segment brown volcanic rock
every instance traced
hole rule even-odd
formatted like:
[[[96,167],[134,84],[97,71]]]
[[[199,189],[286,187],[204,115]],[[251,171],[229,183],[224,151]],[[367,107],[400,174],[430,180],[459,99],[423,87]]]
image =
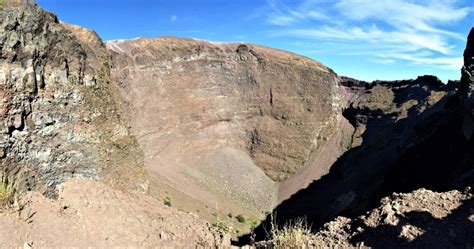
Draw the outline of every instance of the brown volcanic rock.
[[[272,180],[281,181],[302,168],[314,152],[325,146],[326,141],[334,132],[341,119],[342,99],[345,93],[338,85],[337,76],[329,69],[317,62],[287,52],[249,44],[230,43],[226,44],[166,37],[154,39],[143,38],[125,41],[111,41],[106,44],[115,59],[115,72],[132,128],[144,151],[147,164],[150,168],[178,184],[178,190],[191,185],[196,193],[196,187],[185,181],[190,178],[214,192],[260,207],[270,207],[274,202],[275,185]]]
[[[33,4],[36,2],[33,0],[2,0],[4,1],[0,1],[0,7],[16,7],[27,4]]]
[[[88,40],[65,29],[54,14],[47,12],[36,5],[30,4],[0,9],[0,170],[1,186],[12,186],[18,192],[29,190],[38,190],[52,196],[56,185],[72,177],[81,177],[95,179],[108,179],[114,171],[114,185],[125,185],[129,188],[135,188],[135,176],[140,174],[140,151],[134,146],[135,140],[130,135],[120,116],[110,85],[110,73],[105,46],[95,39]],[[125,165],[127,169],[127,178],[131,180],[132,187],[118,175]],[[114,158],[112,163],[109,158]]]
[[[102,40],[95,31],[79,26],[73,24],[63,23],[62,24],[63,26],[74,34],[82,44],[86,44],[91,47],[96,49],[99,50],[104,46]]]
[[[315,234],[311,242],[319,247],[333,247],[337,246],[348,247],[419,248],[471,248],[474,244],[474,231],[473,227],[474,217],[472,210],[473,197],[472,193],[454,190],[446,192],[434,192],[423,188],[410,193],[394,194],[381,200],[377,207],[363,215],[353,219],[338,217],[332,221],[325,224],[323,228]]]

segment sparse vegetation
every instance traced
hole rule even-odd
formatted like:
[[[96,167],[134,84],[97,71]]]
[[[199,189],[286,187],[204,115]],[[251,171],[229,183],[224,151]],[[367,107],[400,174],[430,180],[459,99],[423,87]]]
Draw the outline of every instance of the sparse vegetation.
[[[241,223],[245,223],[246,220],[244,216],[240,214],[236,216],[237,221]]]
[[[281,227],[278,226],[274,220],[272,223],[272,227],[271,231],[269,235],[270,239],[269,242],[273,248],[306,248],[310,247],[310,241],[312,236],[311,229],[306,220],[302,218],[298,218],[292,222],[287,223]]]
[[[232,213],[228,213],[227,217],[228,216],[230,218],[234,217],[233,216],[233,214]]]
[[[164,198],[164,205],[171,207],[172,206],[171,199],[171,198],[167,196],[167,197]]]
[[[446,93],[443,91],[433,91],[428,98],[428,102],[430,105],[434,105],[435,104],[445,96],[446,96]]]
[[[8,204],[12,202],[14,194],[14,188],[12,184],[4,183],[0,183],[0,209],[5,208]]]
[[[261,222],[260,220],[253,219],[249,221],[250,230],[253,230],[259,226]]]
[[[218,217],[216,222],[211,225],[216,228],[219,232],[224,233],[228,233],[232,231],[233,229],[232,225],[228,221],[222,220],[219,218]]]

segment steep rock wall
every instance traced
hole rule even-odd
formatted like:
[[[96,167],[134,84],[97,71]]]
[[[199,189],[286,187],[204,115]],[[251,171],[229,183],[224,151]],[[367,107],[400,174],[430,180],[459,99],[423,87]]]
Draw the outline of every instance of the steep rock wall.
[[[464,54],[464,65],[461,71],[462,73],[461,81],[460,86],[460,90],[461,100],[464,107],[465,113],[464,123],[463,128],[466,139],[473,140],[474,134],[474,29],[471,29],[467,41],[467,45]]]
[[[132,171],[139,163],[140,154],[119,156],[118,149],[112,145],[129,137],[131,147],[135,140],[129,136],[127,128],[123,125],[111,91],[109,87],[110,73],[108,66],[108,56],[101,41],[93,46],[82,41],[73,33],[60,24],[56,16],[33,4],[15,6],[0,9],[0,133],[0,176],[3,185],[15,185],[16,191],[31,190],[39,190],[51,195],[56,185],[72,177],[82,177],[96,179],[106,177],[108,171],[113,171],[128,164]],[[107,162],[111,157],[115,157],[114,162]],[[124,149],[121,154],[126,154],[128,149]],[[130,157],[126,163],[124,157]]]
[[[115,72],[132,128],[145,153],[146,162],[150,168],[175,182],[178,188],[198,197],[200,193],[196,189],[204,188],[255,207],[268,208],[276,202],[276,184],[272,181],[282,181],[304,167],[312,155],[323,148],[328,140],[341,124],[344,93],[337,83],[337,76],[328,68],[315,61],[286,52],[250,44],[228,43],[216,43],[187,39],[167,38],[141,39],[108,42],[107,46],[115,60]],[[190,178],[202,187],[197,187],[185,181]],[[333,148],[338,152],[343,149]]]

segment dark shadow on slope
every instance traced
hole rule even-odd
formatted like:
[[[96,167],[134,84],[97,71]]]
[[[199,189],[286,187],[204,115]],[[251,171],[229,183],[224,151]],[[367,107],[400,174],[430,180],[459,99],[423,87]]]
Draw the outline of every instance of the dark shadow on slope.
[[[350,241],[355,244],[362,242],[367,246],[374,248],[441,248],[445,249],[450,248],[472,248],[474,245],[474,222],[469,218],[473,215],[474,199],[465,200],[462,205],[443,218],[439,218],[433,217],[431,213],[420,211],[413,211],[398,217],[399,221],[397,225],[382,225],[375,228],[371,228],[363,227],[364,231]],[[421,229],[422,234],[418,236],[411,234],[407,230],[403,231],[403,227],[408,228],[409,226],[416,227],[411,229]],[[414,239],[410,241],[403,236],[414,236]]]
[[[275,208],[273,213],[277,215],[279,225],[284,224],[299,217],[306,217],[308,223],[313,225],[313,229],[318,229],[321,225],[339,215],[350,217],[355,217],[362,214],[376,206],[381,197],[387,196],[395,192],[408,192],[423,187],[436,191],[450,190],[454,187],[465,187],[455,185],[453,179],[472,167],[473,144],[466,141],[462,134],[462,117],[454,110],[459,110],[457,96],[447,96],[430,108],[419,113],[414,107],[410,110],[407,118],[396,121],[396,115],[390,114],[385,114],[379,110],[349,110],[345,112],[355,116],[346,118],[352,123],[363,121],[366,125],[366,130],[363,136],[363,144],[348,151],[339,158],[331,168],[329,173],[295,194]],[[270,216],[254,231],[258,241],[265,238],[266,232],[270,227]],[[248,243],[250,235],[241,237],[238,244]]]

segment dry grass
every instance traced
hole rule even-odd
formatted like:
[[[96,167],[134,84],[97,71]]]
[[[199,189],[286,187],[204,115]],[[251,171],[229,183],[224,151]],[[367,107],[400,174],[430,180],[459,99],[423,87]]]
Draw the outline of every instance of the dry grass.
[[[13,201],[14,191],[15,193],[13,185],[10,184],[0,183],[0,210],[5,208]]]
[[[298,218],[297,220],[291,221],[287,223],[281,227],[278,226],[276,222],[272,222],[272,229],[270,233],[269,232],[270,239],[269,241],[271,246],[274,248],[306,248],[310,247],[311,243],[311,239],[313,235],[311,232],[311,227],[304,218]]]
[[[428,98],[428,102],[430,105],[434,105],[435,104],[443,98],[447,94],[443,91],[433,91]]]
[[[222,233],[224,234],[233,232],[233,228],[232,224],[228,221],[224,219],[225,220],[221,220],[218,216],[216,222],[211,225],[216,228],[218,232]]]

